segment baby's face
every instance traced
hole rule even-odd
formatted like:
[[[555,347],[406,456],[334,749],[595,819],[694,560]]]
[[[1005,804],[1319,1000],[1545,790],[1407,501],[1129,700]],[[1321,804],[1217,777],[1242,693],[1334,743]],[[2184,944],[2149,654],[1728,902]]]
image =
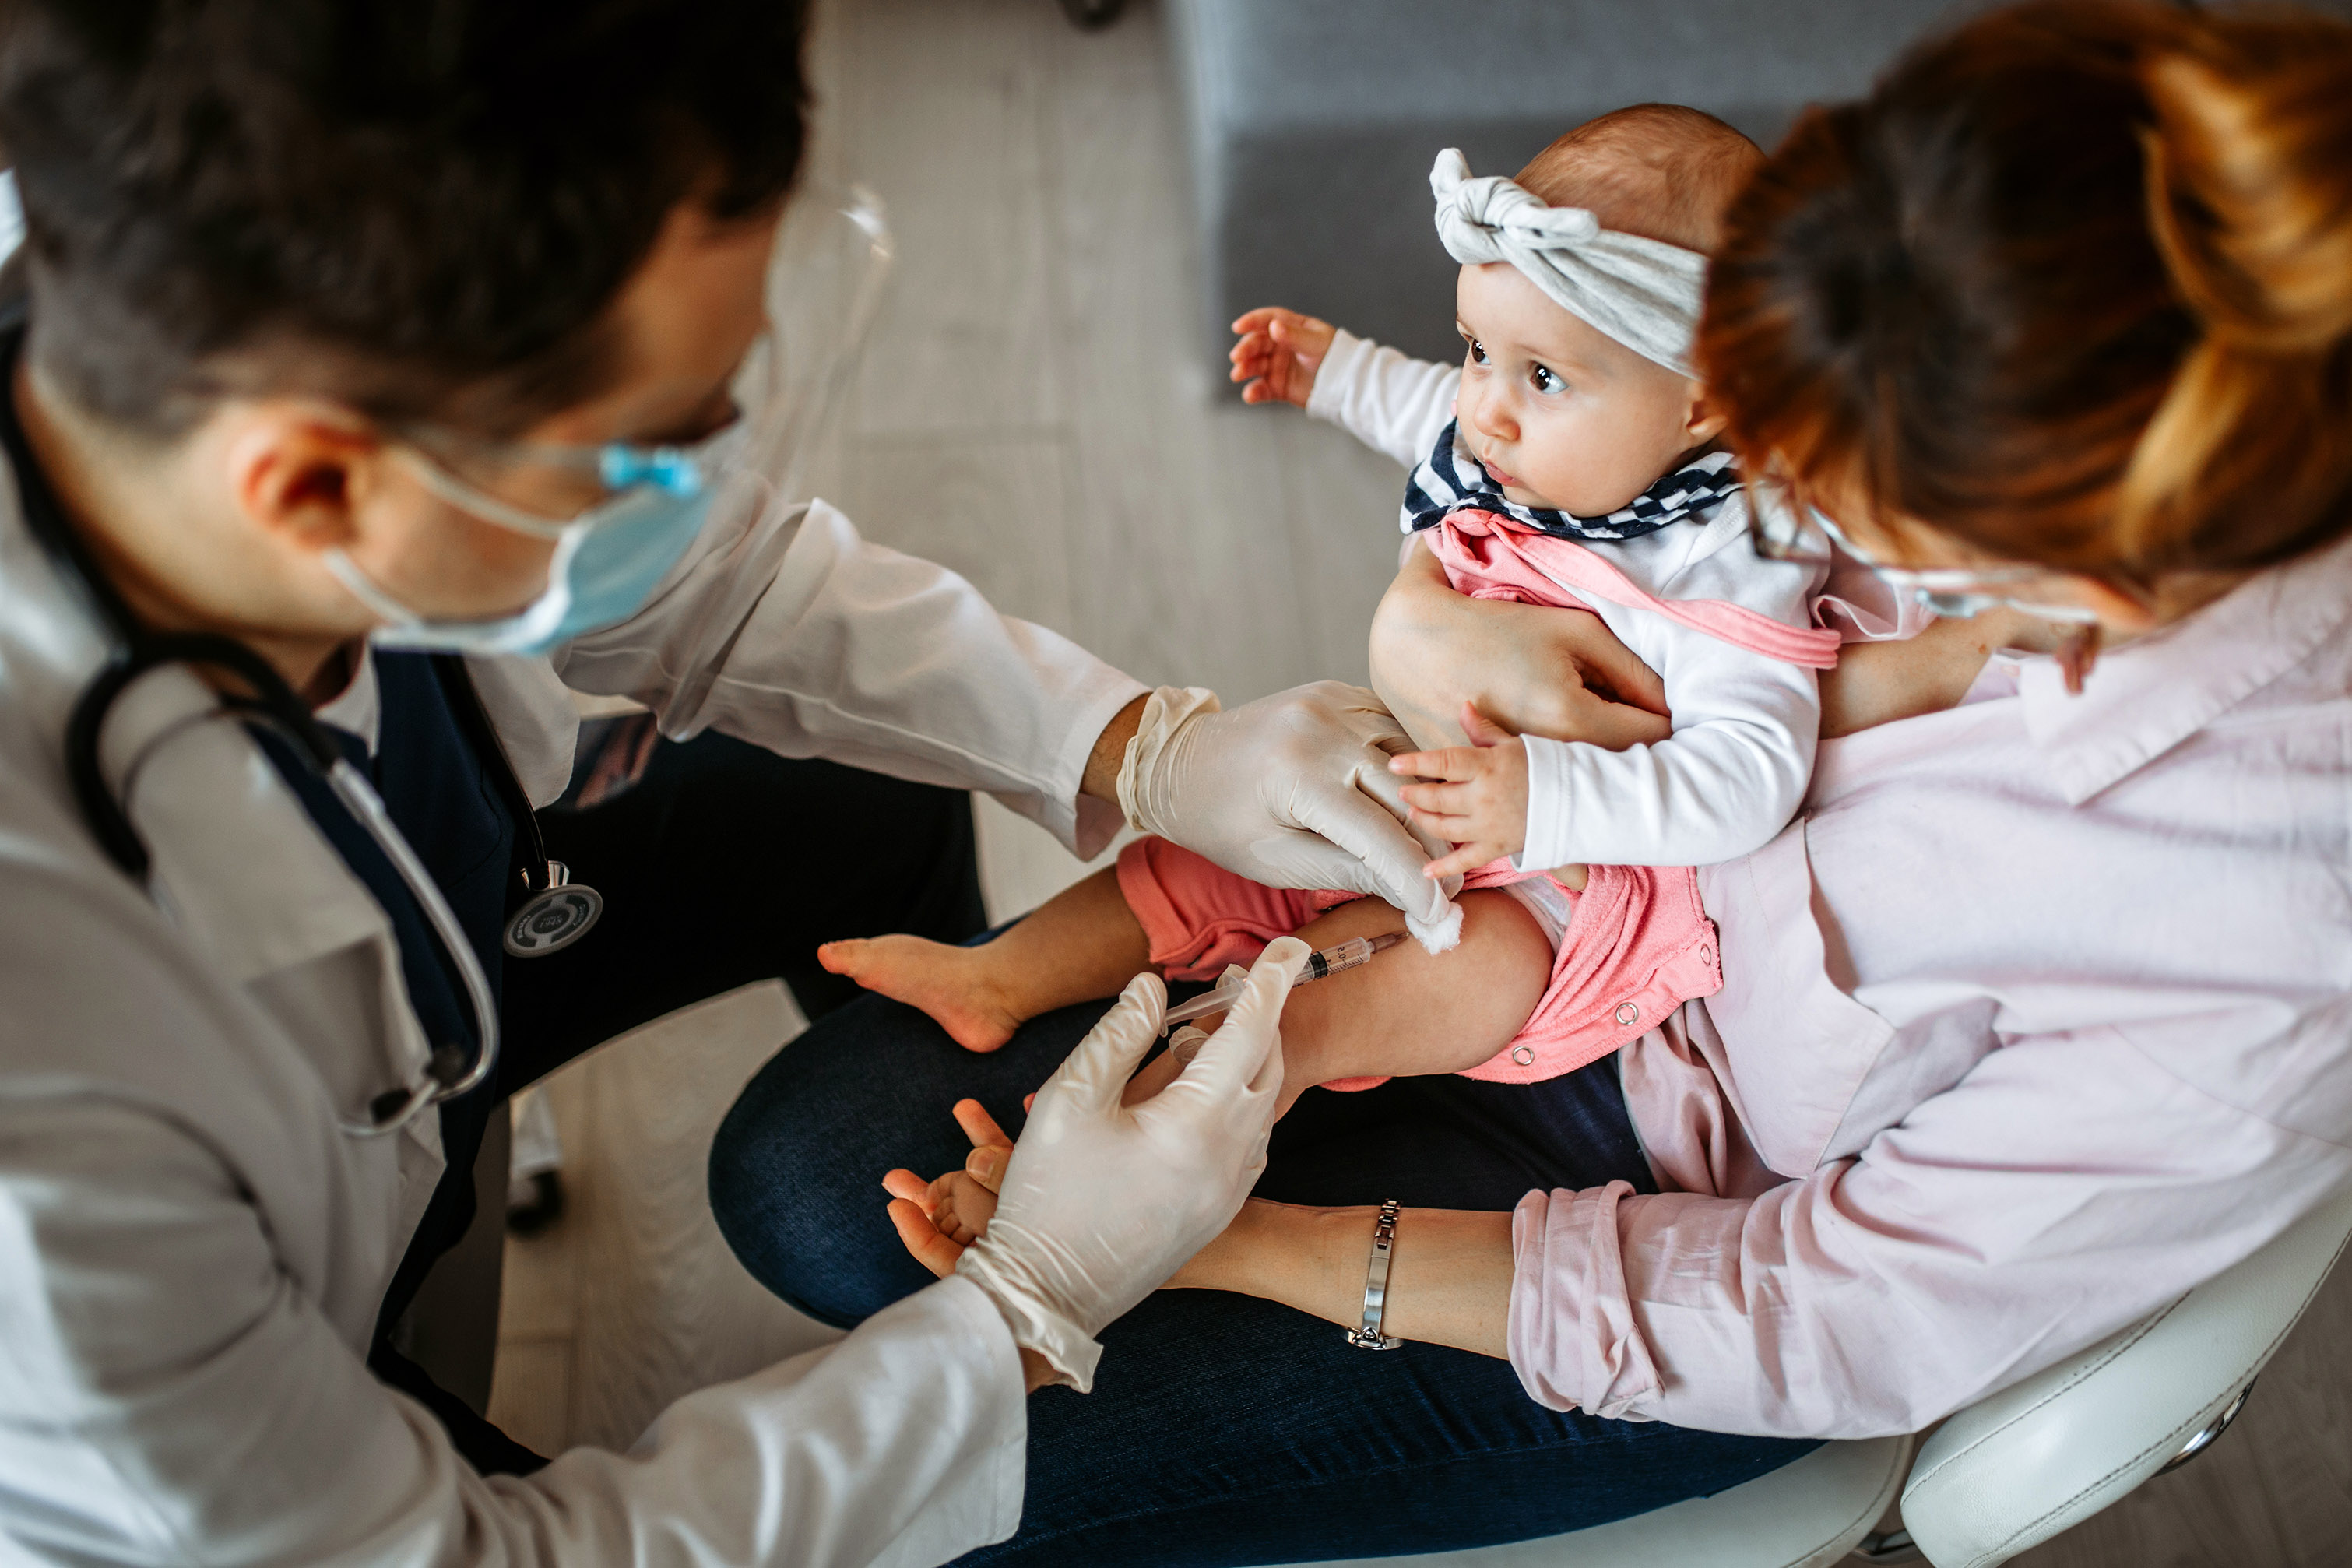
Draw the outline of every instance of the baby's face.
[[[1720,423],[1703,409],[1701,385],[1626,348],[1555,303],[1514,267],[1501,262],[1462,267],[1457,291],[1457,326],[1469,346],[1456,405],[1461,435],[1509,500],[1589,517],[1605,515],[1628,504],[1675,464],[1676,458],[1711,438]]]

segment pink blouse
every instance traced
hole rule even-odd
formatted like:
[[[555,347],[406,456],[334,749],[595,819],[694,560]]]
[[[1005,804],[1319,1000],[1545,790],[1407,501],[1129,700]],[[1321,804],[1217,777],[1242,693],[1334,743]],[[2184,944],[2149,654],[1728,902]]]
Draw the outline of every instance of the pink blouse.
[[[2048,659],[1994,660],[1961,707],[1824,743],[1801,819],[1760,852],[1701,872],[1705,903],[1721,927],[1725,988],[1625,1048],[1620,1059],[1627,1101],[1662,1189],[1531,1192],[1517,1210],[1509,1352],[1529,1394],[1547,1405],[1734,1432],[1840,1436],[1909,1432],[2083,1349],[2240,1260],[2352,1180],[2352,542],[2260,577],[2174,627],[2105,655],[2078,699]]]

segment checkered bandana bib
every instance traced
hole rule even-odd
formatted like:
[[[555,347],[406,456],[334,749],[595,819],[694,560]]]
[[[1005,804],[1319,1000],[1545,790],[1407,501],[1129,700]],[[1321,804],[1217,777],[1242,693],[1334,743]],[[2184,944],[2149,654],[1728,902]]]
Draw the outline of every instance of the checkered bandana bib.
[[[1433,526],[1450,513],[1467,509],[1505,514],[1531,530],[1559,538],[1587,542],[1623,541],[1644,536],[1688,517],[1704,517],[1742,487],[1730,452],[1707,453],[1660,479],[1628,505],[1602,517],[1580,517],[1558,510],[1531,508],[1508,501],[1469,451],[1457,444],[1457,422],[1448,422],[1431,454],[1415,470],[1407,485],[1400,528],[1407,533]]]

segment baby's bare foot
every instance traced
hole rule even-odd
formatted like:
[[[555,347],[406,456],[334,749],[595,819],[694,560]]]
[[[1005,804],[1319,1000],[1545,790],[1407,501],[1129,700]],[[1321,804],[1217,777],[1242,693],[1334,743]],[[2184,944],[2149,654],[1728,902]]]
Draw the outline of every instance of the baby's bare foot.
[[[822,944],[816,953],[824,970],[851,978],[861,986],[921,1009],[964,1047],[978,1052],[992,1052],[1003,1047],[1024,1020],[1013,1010],[992,981],[984,950],[967,949],[906,935],[887,935],[868,940],[848,940]]]

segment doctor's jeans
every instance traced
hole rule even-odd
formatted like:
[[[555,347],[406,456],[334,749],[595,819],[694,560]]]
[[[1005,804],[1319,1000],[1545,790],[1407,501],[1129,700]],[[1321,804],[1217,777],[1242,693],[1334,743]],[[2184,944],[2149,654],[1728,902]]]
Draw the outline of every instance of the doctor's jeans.
[[[1802,1457],[1815,1443],[1717,1434],[1549,1410],[1528,1398],[1507,1362],[1424,1343],[1380,1353],[1351,1348],[1338,1327],[1273,1303],[1222,1291],[1157,1293],[1108,1329],[1093,1393],[1048,1388],[1031,1398],[1028,1482],[1020,1532],[959,1562],[1024,1568],[1245,1565],[1438,1551],[1556,1534],[1721,1490]],[[1034,1019],[997,1054],[966,1053],[915,1009],[869,995],[829,1016],[778,1055],[750,1082],[713,1143],[710,1192],[720,1227],[748,1268],[780,1296],[824,1321],[846,1327],[931,1280],[900,1247],[885,1212],[881,1173],[901,1164],[927,1176],[961,1167],[970,1146],[949,1116],[954,1100],[971,1095],[1017,1135],[1022,1105],[1106,1007],[1093,1003]],[[1276,1129],[1258,1195],[1293,1203],[1508,1209],[1531,1187],[1598,1185],[1617,1177],[1654,1191],[1609,1058],[1548,1082],[1518,1087],[1450,1076],[1402,1079],[1358,1094],[1309,1090]]]

